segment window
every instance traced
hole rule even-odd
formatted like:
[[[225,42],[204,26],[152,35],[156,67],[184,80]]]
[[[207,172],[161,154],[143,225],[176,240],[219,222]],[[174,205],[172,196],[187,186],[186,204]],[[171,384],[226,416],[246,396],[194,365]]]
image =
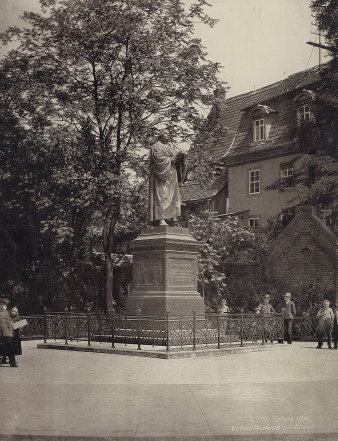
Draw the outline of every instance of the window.
[[[302,106],[298,108],[298,112],[299,122],[302,123],[310,121],[313,119],[311,109],[309,105],[302,105]]]
[[[280,169],[280,179],[281,185],[284,189],[285,188],[293,186],[293,166],[291,165],[282,165]]]
[[[260,171],[259,169],[257,170],[253,170],[249,171],[249,194],[255,194],[260,193]]]
[[[249,227],[252,228],[257,228],[259,225],[259,218],[249,218]]]
[[[258,141],[266,139],[265,138],[265,124],[264,119],[259,119],[254,121],[254,141]]]

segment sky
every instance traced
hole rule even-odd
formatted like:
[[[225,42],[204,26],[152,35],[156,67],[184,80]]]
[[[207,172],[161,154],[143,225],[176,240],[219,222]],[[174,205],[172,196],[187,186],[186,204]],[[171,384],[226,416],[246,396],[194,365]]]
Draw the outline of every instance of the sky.
[[[227,96],[233,96],[266,86],[282,79],[292,74],[306,69],[318,64],[318,49],[306,44],[307,41],[318,41],[318,36],[311,33],[317,31],[312,24],[314,20],[309,6],[312,0],[207,0],[211,5],[206,10],[211,17],[220,20],[213,29],[201,23],[196,28],[196,37],[201,38],[203,44],[207,50],[210,60],[219,62],[223,67],[219,77],[230,87]],[[4,31],[9,25],[21,25],[19,17],[24,10],[39,10],[38,0],[0,0],[0,32]],[[193,0],[184,0],[187,4]],[[321,59],[325,60],[324,51]],[[0,48],[0,55],[4,53]]]

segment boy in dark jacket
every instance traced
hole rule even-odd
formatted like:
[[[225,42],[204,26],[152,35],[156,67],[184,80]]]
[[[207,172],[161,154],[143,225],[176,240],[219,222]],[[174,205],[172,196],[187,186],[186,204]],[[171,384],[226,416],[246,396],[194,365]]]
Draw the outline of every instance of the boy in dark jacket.
[[[284,296],[285,306],[283,309],[284,315],[284,338],[287,342],[288,344],[292,344],[292,332],[293,320],[296,314],[296,310],[295,305],[291,300],[291,293],[286,292]]]

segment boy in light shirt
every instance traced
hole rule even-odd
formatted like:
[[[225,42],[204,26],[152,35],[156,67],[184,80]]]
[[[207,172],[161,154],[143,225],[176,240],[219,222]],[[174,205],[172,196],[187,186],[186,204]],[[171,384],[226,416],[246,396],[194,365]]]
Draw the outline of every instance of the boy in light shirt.
[[[332,309],[330,307],[330,301],[326,299],[323,301],[324,306],[317,312],[318,328],[318,343],[317,350],[322,348],[323,340],[326,336],[327,338],[328,349],[332,349],[331,342],[331,335],[333,326],[334,316]]]

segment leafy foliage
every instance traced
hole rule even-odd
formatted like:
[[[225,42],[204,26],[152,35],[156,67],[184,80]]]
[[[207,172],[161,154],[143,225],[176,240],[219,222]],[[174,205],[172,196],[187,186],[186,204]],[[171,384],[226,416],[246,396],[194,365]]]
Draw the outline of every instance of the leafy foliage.
[[[199,267],[199,286],[204,295],[207,308],[214,311],[220,309],[223,297],[233,312],[243,308],[247,310],[252,310],[258,305],[260,296],[266,293],[274,292],[274,286],[266,272],[267,248],[267,243],[263,235],[255,233],[246,227],[235,217],[227,217],[223,219],[215,218],[214,214],[207,211],[199,215],[190,215],[189,226],[193,237],[203,243],[200,250]],[[247,274],[240,274],[243,269]]]
[[[333,305],[335,302],[335,292],[324,289],[314,284],[307,284],[300,287],[292,292],[293,301],[295,302],[297,310],[297,315],[312,314],[316,313],[321,308],[323,300],[326,299],[330,300]]]
[[[313,0],[311,4],[311,8],[315,16],[316,22],[319,30],[324,33],[326,41],[330,46],[332,51],[338,47],[338,31],[337,27],[338,17],[338,6],[336,0]]]
[[[34,259],[22,254],[24,260],[33,261],[39,275],[52,269],[53,276],[58,282],[52,289],[51,302],[68,303],[70,298],[81,303],[101,273],[91,249],[95,241],[99,237],[105,260],[106,309],[112,308],[113,268],[112,254],[127,252],[125,247],[121,247],[121,240],[131,236],[146,220],[146,202],[147,146],[153,142],[159,128],[167,127],[174,143],[186,142],[192,139],[203,118],[197,107],[211,104],[211,92],[217,85],[218,64],[210,62],[200,40],[192,37],[195,21],[201,21],[211,26],[216,22],[204,13],[205,0],[198,0],[186,11],[179,0],[41,0],[42,14],[28,12],[24,14],[25,28],[10,27],[1,37],[4,44],[17,41],[17,49],[8,52],[0,67],[2,92],[0,112],[3,116],[5,137],[0,140],[1,144],[7,142],[7,164],[13,169],[9,175],[4,164],[0,165],[1,187],[7,187],[7,194],[1,193],[6,216],[12,219],[13,227],[9,232],[9,222],[3,227],[11,241],[21,219],[25,235],[34,238]],[[20,213],[9,210],[12,200],[21,201]],[[10,188],[21,188],[25,190],[19,197],[10,194]],[[22,134],[22,140],[16,140]]]

